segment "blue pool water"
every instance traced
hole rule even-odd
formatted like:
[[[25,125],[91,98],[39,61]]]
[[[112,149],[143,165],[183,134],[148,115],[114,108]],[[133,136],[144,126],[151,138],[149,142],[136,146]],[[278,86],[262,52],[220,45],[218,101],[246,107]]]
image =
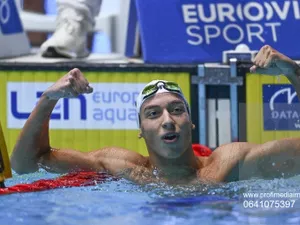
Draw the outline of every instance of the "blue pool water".
[[[200,184],[191,186],[174,186],[162,184],[151,184],[140,186],[126,180],[109,180],[96,186],[67,188],[31,193],[16,194],[0,196],[0,212],[1,224],[9,225],[20,224],[41,225],[39,224],[63,225],[83,224],[87,225],[102,224],[108,225],[117,224],[124,224],[133,225],[138,224],[147,225],[164,224],[168,225],[182,224],[186,225],[191,224],[283,224],[300,224],[300,195],[293,206],[284,209],[280,207],[264,208],[260,206],[256,208],[245,208],[241,197],[242,193],[258,192],[300,193],[300,176],[287,179],[278,179],[270,181],[260,180],[243,181],[213,186]],[[14,178],[6,181],[7,187],[15,184],[31,182],[43,178],[53,178],[57,175],[41,171],[33,174],[19,176],[14,174]]]

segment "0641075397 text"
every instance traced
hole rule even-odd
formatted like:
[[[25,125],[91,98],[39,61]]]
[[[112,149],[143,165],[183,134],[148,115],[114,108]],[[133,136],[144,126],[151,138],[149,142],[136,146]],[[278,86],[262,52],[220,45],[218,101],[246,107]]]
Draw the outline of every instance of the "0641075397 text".
[[[245,208],[251,209],[252,208],[258,208],[273,209],[271,208],[279,209],[283,209],[294,208],[295,205],[297,201],[300,197],[300,193],[284,192],[244,192],[246,193],[242,193],[242,207]]]

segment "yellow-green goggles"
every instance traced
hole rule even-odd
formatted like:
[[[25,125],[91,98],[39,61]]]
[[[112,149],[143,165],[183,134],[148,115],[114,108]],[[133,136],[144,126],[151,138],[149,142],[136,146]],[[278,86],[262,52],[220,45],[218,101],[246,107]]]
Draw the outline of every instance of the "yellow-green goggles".
[[[147,86],[143,89],[142,94],[143,96],[143,100],[154,94],[162,87],[167,90],[173,92],[175,92],[182,93],[181,89],[177,83],[168,81],[158,81],[158,82]]]

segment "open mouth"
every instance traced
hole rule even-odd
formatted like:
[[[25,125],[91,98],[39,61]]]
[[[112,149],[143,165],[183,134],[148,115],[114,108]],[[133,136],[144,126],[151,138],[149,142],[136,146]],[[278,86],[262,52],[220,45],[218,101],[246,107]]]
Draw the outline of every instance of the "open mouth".
[[[167,133],[169,134],[165,134],[162,138],[164,141],[165,142],[169,143],[177,141],[179,137],[179,135],[175,133]]]

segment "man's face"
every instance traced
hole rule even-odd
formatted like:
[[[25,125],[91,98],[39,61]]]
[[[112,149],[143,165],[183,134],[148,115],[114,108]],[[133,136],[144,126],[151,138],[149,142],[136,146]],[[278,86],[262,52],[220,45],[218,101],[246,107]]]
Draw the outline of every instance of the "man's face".
[[[192,125],[188,111],[184,102],[178,95],[171,93],[159,93],[148,99],[144,103],[140,111],[141,127],[141,136],[145,139],[148,149],[149,150],[165,158],[176,158],[182,155],[191,145],[191,137]]]

